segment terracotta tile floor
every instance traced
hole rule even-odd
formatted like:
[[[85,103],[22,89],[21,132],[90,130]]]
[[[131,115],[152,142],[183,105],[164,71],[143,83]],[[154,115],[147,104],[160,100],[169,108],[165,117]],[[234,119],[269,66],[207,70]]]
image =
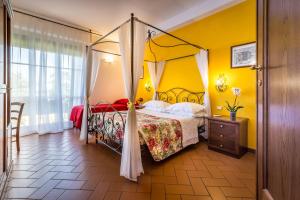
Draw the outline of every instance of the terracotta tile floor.
[[[143,161],[145,174],[140,177],[138,183],[131,182],[119,176],[120,156],[105,147],[92,143],[86,145],[78,141],[79,130],[71,130],[56,134],[49,134],[41,136],[34,135],[23,137],[21,141],[21,152],[14,155],[14,168],[8,185],[6,199],[42,199],[53,200],[57,199],[66,200],[82,200],[86,199],[99,200],[106,199],[137,200],[141,199],[194,200],[255,200],[255,155],[248,153],[239,160],[207,149],[207,145],[202,143],[192,146],[164,161],[159,163],[152,161],[148,154],[143,155]]]

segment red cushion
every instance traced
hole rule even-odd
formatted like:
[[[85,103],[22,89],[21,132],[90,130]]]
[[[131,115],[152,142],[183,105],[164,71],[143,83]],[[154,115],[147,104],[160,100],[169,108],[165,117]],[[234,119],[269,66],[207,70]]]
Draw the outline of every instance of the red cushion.
[[[120,104],[127,105],[128,101],[128,99],[124,98],[123,99],[119,99],[114,102],[113,104]]]

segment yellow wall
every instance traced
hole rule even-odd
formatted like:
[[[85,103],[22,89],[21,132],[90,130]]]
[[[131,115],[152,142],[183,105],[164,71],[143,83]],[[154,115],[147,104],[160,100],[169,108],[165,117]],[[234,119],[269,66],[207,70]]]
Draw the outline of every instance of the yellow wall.
[[[189,41],[209,49],[209,74],[210,94],[213,114],[218,114],[229,115],[228,111],[224,108],[226,100],[233,101],[233,97],[230,87],[239,87],[242,91],[239,101],[245,108],[238,111],[238,116],[249,118],[248,143],[249,148],[256,149],[256,73],[248,68],[230,69],[230,46],[256,41],[256,9],[255,0],[246,0],[245,2],[183,27],[172,32],[172,33]],[[189,89],[193,91],[203,91],[202,81],[198,71],[195,59],[192,57],[183,59],[167,62],[165,69],[159,88],[161,91],[175,87],[181,87]],[[159,60],[163,60],[174,57],[195,53],[199,50],[186,46],[184,47],[178,47],[170,49],[152,47]],[[144,79],[141,79],[137,96],[142,97],[146,100],[151,99],[152,93],[144,90],[144,84],[149,81],[149,75],[145,62],[145,70]],[[219,74],[225,74],[229,82],[229,89],[223,93],[217,92],[215,88],[215,82]],[[161,44],[175,44],[179,42],[164,35],[155,39]],[[147,48],[146,53],[146,59],[154,60]],[[219,112],[216,108],[217,104],[223,106],[223,110]]]

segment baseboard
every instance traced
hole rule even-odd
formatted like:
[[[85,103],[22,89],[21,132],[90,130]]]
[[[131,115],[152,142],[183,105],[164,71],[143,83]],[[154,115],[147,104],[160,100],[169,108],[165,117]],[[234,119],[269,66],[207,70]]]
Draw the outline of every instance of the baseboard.
[[[248,148],[247,147],[247,151],[251,153],[256,154],[256,149]]]

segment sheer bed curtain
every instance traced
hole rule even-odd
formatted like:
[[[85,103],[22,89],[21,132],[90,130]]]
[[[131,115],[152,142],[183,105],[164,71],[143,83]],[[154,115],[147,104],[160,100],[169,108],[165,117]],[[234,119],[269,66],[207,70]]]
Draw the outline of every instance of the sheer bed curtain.
[[[82,125],[80,135],[80,140],[86,140],[87,138],[87,115],[90,95],[93,93],[95,86],[101,61],[101,53],[92,51],[92,47],[88,47],[87,52],[86,68],[85,73],[85,85],[84,104],[84,108],[82,120]]]
[[[120,49],[121,55],[123,76],[125,88],[125,93],[127,97],[131,103],[128,110],[126,123],[124,136],[120,171],[120,175],[125,177],[133,181],[137,181],[137,177],[144,172],[142,164],[140,147],[138,131],[137,127],[136,114],[134,103],[137,90],[138,84],[139,79],[142,73],[146,35],[146,27],[142,24],[135,21],[134,24],[134,58],[133,75],[131,69],[131,62],[130,23],[123,25],[119,30],[119,35]],[[133,79],[133,86],[132,83],[132,77]]]
[[[204,104],[206,107],[207,111],[207,115],[210,116],[211,114],[210,97],[208,87],[209,89],[209,80],[208,75],[209,77],[208,70],[208,52],[205,50],[199,50],[201,51],[197,54],[195,56],[198,67],[203,83],[203,84],[205,91],[204,100]]]
[[[21,134],[40,133],[38,134],[60,132],[73,126],[69,121],[69,114],[72,106],[82,104],[84,92],[83,81],[84,81],[85,59],[86,51],[85,46],[89,39],[89,35],[86,33],[34,18],[16,13],[12,25],[12,68],[11,72],[12,96],[12,101],[24,102],[25,104],[21,126]]]
[[[198,67],[203,83],[204,89],[205,89],[204,102],[206,109],[207,116],[211,116],[211,109],[210,100],[209,87],[209,83],[208,64],[208,52],[205,50],[199,50],[201,51],[197,54],[195,56]],[[201,135],[206,139],[208,138],[208,134],[207,131]]]
[[[164,70],[165,64],[165,62],[163,61],[157,63],[156,67],[155,68],[155,63],[151,62],[149,62],[147,63],[150,76],[151,81],[153,86],[154,92],[153,96],[153,100],[157,99],[156,98],[156,94],[162,75]]]

